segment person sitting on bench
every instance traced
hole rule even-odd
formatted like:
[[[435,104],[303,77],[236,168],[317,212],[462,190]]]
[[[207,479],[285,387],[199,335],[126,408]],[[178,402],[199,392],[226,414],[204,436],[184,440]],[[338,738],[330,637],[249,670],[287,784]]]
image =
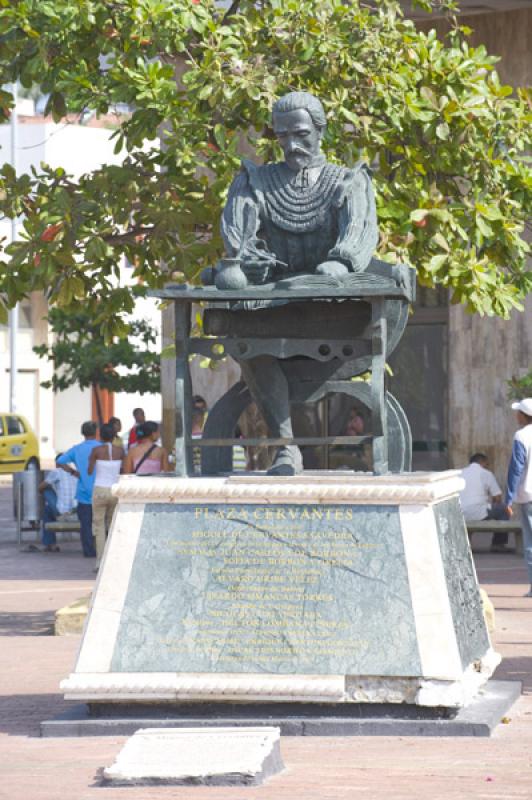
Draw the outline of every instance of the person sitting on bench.
[[[47,530],[47,523],[56,521],[60,515],[72,512],[76,505],[77,478],[61,469],[54,469],[47,472],[45,478],[39,485],[39,490],[42,494],[44,503],[42,526],[42,542],[45,552],[58,552],[59,548],[56,542],[56,535],[54,531]],[[58,458],[63,454],[59,453],[56,459],[56,465]]]
[[[469,465],[463,469],[461,474],[465,481],[465,487],[460,494],[460,504],[466,521],[497,520],[508,520],[509,516],[502,502],[502,492],[493,473],[488,468],[488,457],[482,453],[476,453],[471,456]],[[494,532],[491,545],[491,552],[507,552],[508,532]]]

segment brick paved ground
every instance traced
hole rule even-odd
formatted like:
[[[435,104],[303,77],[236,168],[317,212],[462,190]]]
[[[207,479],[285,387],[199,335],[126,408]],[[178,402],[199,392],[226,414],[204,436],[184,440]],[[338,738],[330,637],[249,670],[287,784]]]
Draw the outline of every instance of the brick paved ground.
[[[58,683],[72,668],[80,638],[50,636],[54,610],[86,593],[93,582],[92,561],[82,557],[78,541],[62,543],[60,554],[19,553],[15,544],[4,539],[0,546],[0,799],[7,800],[144,800],[175,798],[182,800],[348,800],[359,797],[369,800],[500,800],[532,799],[532,600],[523,599],[525,572],[521,559],[513,555],[478,554],[476,558],[480,581],[489,593],[497,609],[496,645],[505,657],[497,677],[523,680],[523,696],[511,713],[510,724],[501,725],[492,739],[334,738],[283,738],[282,750],[287,769],[264,786],[253,788],[211,788],[103,789],[98,786],[98,770],[112,762],[124,738],[39,739],[39,721],[53,716],[66,706],[58,690]],[[5,493],[0,485],[0,527],[5,503]]]

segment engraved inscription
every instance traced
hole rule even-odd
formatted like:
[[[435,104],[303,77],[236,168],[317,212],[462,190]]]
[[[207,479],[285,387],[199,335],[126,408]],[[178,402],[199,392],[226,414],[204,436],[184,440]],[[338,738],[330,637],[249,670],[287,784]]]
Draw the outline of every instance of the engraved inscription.
[[[208,504],[193,506],[150,506],[146,513],[114,658],[114,669],[149,669],[180,671],[256,672],[324,674],[355,673],[374,665],[373,673],[383,675],[397,656],[410,664],[418,658],[398,518],[394,509],[374,507],[361,511],[352,506],[281,506],[253,505],[217,506]],[[392,628],[376,636],[385,618],[395,623]]]
[[[296,651],[298,656],[311,660],[318,656],[338,656],[347,649],[368,646],[367,641],[350,639],[348,622],[331,618],[327,608],[335,599],[332,593],[320,590],[323,565],[341,568],[355,566],[358,547],[378,548],[379,544],[360,543],[351,529],[331,530],[330,524],[353,520],[352,508],[243,508],[231,507],[219,509],[194,507],[194,519],[197,524],[186,538],[181,535],[167,540],[168,547],[178,555],[193,558],[204,556],[217,559],[211,567],[212,587],[206,593],[205,617],[197,622],[196,645],[213,655],[219,664],[231,664],[243,658],[253,658],[258,664],[291,657]],[[184,652],[184,644],[167,639],[160,642],[174,652]],[[308,521],[325,522],[323,529],[309,532]],[[305,619],[302,603],[312,604],[312,619]],[[235,643],[229,646],[219,635],[222,629]],[[221,530],[218,523],[222,520],[226,523]]]

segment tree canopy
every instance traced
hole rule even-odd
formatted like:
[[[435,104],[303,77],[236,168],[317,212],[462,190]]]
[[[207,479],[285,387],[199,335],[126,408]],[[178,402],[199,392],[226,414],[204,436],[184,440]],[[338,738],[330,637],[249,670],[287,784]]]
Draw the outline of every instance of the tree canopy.
[[[468,42],[468,32],[450,12],[448,37],[443,41],[405,19],[396,0],[378,0],[373,4],[355,0],[235,0],[229,8],[209,0],[0,0],[0,108],[7,118],[13,101],[7,85],[15,80],[49,94],[48,110],[55,121],[71,120],[88,109],[99,115],[111,114],[119,103],[127,104],[131,112],[116,116],[113,136],[124,157],[123,165],[106,165],[77,179],[44,163],[31,174],[15,176],[7,164],[0,169],[0,214],[23,215],[20,241],[5,247],[0,259],[0,306],[9,307],[33,290],[44,289],[51,303],[73,310],[82,302],[107,337],[124,331],[123,314],[133,309],[134,295],[117,281],[122,255],[135,265],[134,275],[144,287],[155,287],[172,278],[193,280],[223,252],[218,219],[242,154],[270,160],[279,156],[270,126],[272,101],[286,91],[303,88],[321,97],[329,117],[324,149],[329,159],[349,165],[364,157],[373,166],[381,234],[378,254],[390,261],[407,260],[416,267],[422,284],[448,286],[453,302],[465,303],[470,310],[507,317],[531,288],[524,228],[531,209],[531,170],[525,155],[532,121],[531,94],[501,84],[495,68],[497,58]],[[451,0],[423,0],[422,6],[452,7]]]
[[[73,313],[60,308],[51,308],[48,319],[55,338],[51,345],[42,344],[33,348],[38,355],[53,362],[54,370],[51,380],[42,383],[44,388],[52,388],[55,392],[62,391],[75,384],[82,389],[93,387],[98,401],[98,388],[112,392],[141,393],[156,393],[160,391],[160,356],[156,349],[157,333],[146,320],[135,320],[127,323],[125,335],[110,343],[105,340],[100,325],[91,318],[91,313],[79,308]]]

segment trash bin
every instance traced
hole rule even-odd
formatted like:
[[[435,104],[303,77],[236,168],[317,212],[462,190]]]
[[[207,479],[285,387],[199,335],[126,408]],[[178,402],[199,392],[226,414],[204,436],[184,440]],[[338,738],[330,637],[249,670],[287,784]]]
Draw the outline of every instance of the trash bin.
[[[41,516],[41,501],[38,487],[41,479],[40,470],[33,469],[13,474],[13,500],[14,514],[17,520],[18,539],[20,544],[22,537],[23,523],[29,523],[31,529],[38,529]]]

